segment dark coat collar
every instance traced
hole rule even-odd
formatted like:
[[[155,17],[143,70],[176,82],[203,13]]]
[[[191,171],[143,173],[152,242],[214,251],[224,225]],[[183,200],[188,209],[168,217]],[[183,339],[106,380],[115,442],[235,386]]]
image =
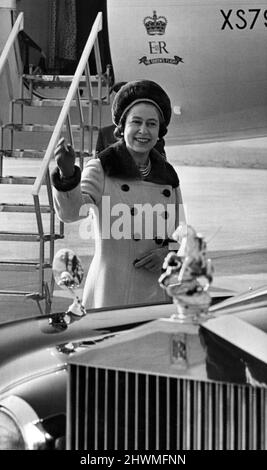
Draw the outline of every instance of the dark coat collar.
[[[110,146],[101,152],[98,157],[100,160],[105,174],[112,177],[116,177],[124,179],[141,179],[141,175],[138,168],[126,147],[125,142],[121,140]],[[145,180],[153,183],[165,185],[167,184],[173,187],[179,186],[179,179],[174,169],[157,150],[152,149],[150,153],[150,158],[152,166],[150,174]]]

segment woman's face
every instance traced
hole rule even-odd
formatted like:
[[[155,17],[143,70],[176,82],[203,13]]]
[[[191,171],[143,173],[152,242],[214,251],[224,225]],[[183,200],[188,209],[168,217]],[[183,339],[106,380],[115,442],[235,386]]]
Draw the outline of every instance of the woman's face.
[[[124,133],[124,138],[128,150],[132,156],[142,160],[146,158],[151,150],[155,145],[158,139],[160,122],[159,121],[159,113],[154,105],[146,103],[140,103],[133,106],[129,111],[126,118]]]

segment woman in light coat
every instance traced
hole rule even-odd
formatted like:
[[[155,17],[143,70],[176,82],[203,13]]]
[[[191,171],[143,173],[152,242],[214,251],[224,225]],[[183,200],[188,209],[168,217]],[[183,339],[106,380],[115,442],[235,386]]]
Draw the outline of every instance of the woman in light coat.
[[[169,98],[165,91],[156,83],[148,80],[139,80],[125,84],[117,94],[112,106],[112,115],[119,141],[109,147],[99,154],[99,158],[90,160],[82,172],[74,163],[74,153],[71,147],[66,148],[62,138],[55,151],[55,156],[58,167],[52,176],[55,207],[59,218],[66,223],[87,217],[89,210],[93,208],[95,227],[95,251],[84,288],[83,305],[87,308],[107,307],[143,303],[156,303],[166,300],[165,291],[160,288],[158,281],[164,259],[168,252],[170,237],[179,223],[179,208],[182,203],[178,177],[174,169],[154,147],[157,141],[166,134],[171,115],[171,106]]]

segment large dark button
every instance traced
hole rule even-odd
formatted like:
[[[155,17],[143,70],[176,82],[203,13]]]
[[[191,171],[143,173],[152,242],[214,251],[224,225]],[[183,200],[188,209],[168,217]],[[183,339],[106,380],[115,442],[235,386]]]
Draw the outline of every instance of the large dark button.
[[[161,245],[162,244],[164,240],[162,238],[156,237],[155,236],[154,240],[157,245]]]
[[[164,189],[162,192],[162,194],[166,197],[170,197],[171,193],[172,192],[168,189]]]
[[[168,211],[164,211],[162,214],[162,217],[166,220],[167,220],[169,216]]]
[[[128,192],[130,188],[129,189],[129,185],[125,184],[124,183],[121,187],[121,190],[125,192]]]
[[[130,210],[131,215],[133,216],[137,215],[137,211],[138,213],[137,209],[138,208],[132,207]]]

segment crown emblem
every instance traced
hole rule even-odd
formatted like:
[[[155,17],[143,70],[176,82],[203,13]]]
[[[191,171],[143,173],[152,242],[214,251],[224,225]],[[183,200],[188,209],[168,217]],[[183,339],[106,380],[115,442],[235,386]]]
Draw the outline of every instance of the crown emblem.
[[[162,16],[157,17],[156,11],[153,11],[153,17],[149,16],[145,17],[143,21],[148,34],[151,35],[163,35],[165,32],[167,21],[166,17]]]

